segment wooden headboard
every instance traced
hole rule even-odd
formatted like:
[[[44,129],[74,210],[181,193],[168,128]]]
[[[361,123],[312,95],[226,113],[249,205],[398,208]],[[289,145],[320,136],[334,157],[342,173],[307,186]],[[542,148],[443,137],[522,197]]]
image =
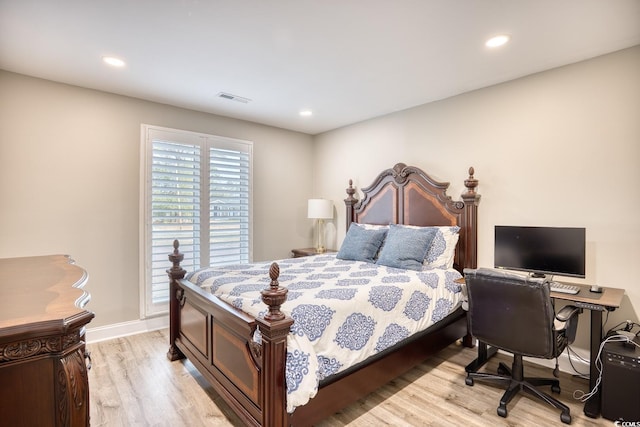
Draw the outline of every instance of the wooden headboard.
[[[383,225],[396,224],[423,226],[435,226],[456,225],[460,226],[460,236],[456,249],[454,267],[461,272],[465,268],[477,268],[477,208],[480,197],[476,192],[478,181],[473,177],[474,169],[469,167],[469,177],[463,182],[468,191],[462,193],[462,201],[454,201],[445,193],[450,183],[436,181],[419,168],[399,163],[392,168],[381,172],[370,186],[361,189],[364,197],[360,200],[354,197],[356,192],[351,179],[346,191],[348,196],[345,200],[346,210],[346,224],[347,230],[352,222]]]

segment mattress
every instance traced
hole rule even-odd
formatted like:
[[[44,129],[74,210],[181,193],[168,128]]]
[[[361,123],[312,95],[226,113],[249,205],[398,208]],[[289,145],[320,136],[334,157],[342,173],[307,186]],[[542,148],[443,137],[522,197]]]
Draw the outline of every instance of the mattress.
[[[303,405],[317,393],[320,381],[341,372],[393,346],[443,319],[461,305],[461,286],[455,281],[463,276],[454,269],[435,268],[419,271],[399,269],[366,262],[340,260],[333,253],[300,258],[277,260],[280,268],[279,284],[288,289],[287,301],[281,306],[281,311],[294,320],[287,342],[286,382],[287,386],[287,412],[293,412],[297,406]],[[267,312],[267,306],[262,302],[260,292],[270,284],[269,269],[271,262],[264,262],[203,269],[187,275],[187,280],[211,292],[223,301],[255,317],[263,317]],[[254,339],[260,342],[260,334],[257,330]]]

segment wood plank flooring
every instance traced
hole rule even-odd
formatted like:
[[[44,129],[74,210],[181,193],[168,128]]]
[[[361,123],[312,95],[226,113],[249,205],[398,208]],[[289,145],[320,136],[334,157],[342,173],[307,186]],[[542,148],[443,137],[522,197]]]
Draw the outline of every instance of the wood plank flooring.
[[[188,361],[169,362],[166,357],[168,346],[168,330],[162,330],[87,345],[94,364],[89,372],[91,425],[112,427],[157,426],[237,426],[242,425],[229,408]],[[453,344],[432,358],[376,391],[320,423],[319,427],[350,426],[354,427],[383,426],[563,426],[559,419],[559,411],[524,394],[517,396],[508,406],[508,418],[501,418],[495,413],[503,390],[497,386],[477,381],[473,387],[465,386],[464,366],[475,358],[475,350]],[[603,418],[591,419],[584,415],[581,403],[571,397],[575,389],[587,391],[587,381],[562,373],[560,399],[571,408],[572,426],[610,426],[614,423]],[[550,369],[525,364],[525,375],[530,376],[551,376]],[[498,355],[487,364],[486,369],[494,372],[500,359],[510,364],[507,357]]]

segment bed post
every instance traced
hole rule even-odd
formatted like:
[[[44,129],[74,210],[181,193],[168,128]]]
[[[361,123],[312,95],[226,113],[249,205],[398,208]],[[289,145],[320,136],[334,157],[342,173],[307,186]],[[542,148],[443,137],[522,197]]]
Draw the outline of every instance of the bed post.
[[[474,167],[469,167],[469,176],[464,182],[467,191],[461,195],[464,202],[464,224],[462,225],[466,231],[465,236],[465,258],[463,264],[465,268],[477,268],[477,212],[480,196],[475,192],[478,185],[478,180],[474,178]]]
[[[476,188],[478,185],[478,180],[474,178],[474,167],[469,167],[469,176],[464,182],[467,191],[461,195],[464,202],[464,224],[463,226],[466,231],[465,236],[465,251],[463,264],[465,268],[477,268],[477,210],[480,197],[476,192]],[[462,342],[465,347],[475,347],[475,338],[468,332],[463,338]],[[467,331],[471,330],[467,322]]]
[[[351,178],[349,181],[349,187],[346,189],[347,197],[344,201],[346,206],[346,230],[348,230],[352,222],[355,220],[354,215],[354,205],[359,201],[354,196],[356,191],[353,187],[353,182]]]
[[[178,239],[173,241],[174,251],[167,256],[172,263],[172,267],[166,271],[170,280],[169,290],[170,310],[170,347],[167,353],[168,360],[174,361],[185,357],[178,349],[175,344],[178,334],[180,326],[179,321],[179,297],[178,293],[180,289],[177,282],[185,277],[186,271],[180,266],[180,262],[184,259],[184,255],[178,251],[179,245]]]
[[[263,302],[268,305],[270,311],[263,317],[256,318],[262,338],[262,410],[262,426],[288,426],[288,414],[286,410],[286,380],[285,376],[286,356],[286,342],[293,320],[280,311],[281,305],[286,301],[288,289],[280,286],[278,281],[279,273],[279,266],[274,261],[269,270],[269,274],[271,281],[270,286],[261,292]]]

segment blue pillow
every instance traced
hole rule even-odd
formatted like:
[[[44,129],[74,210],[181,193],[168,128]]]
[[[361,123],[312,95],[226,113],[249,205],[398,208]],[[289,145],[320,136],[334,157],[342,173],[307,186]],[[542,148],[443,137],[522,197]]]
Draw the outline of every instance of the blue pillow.
[[[430,227],[418,228],[401,226],[393,224],[391,225],[378,259],[376,263],[382,265],[398,268],[420,271],[423,267],[423,263],[427,253],[437,233],[437,229]]]
[[[366,229],[352,222],[340,249],[336,256],[338,259],[360,261],[373,263],[380,247],[387,233],[387,229]]]

